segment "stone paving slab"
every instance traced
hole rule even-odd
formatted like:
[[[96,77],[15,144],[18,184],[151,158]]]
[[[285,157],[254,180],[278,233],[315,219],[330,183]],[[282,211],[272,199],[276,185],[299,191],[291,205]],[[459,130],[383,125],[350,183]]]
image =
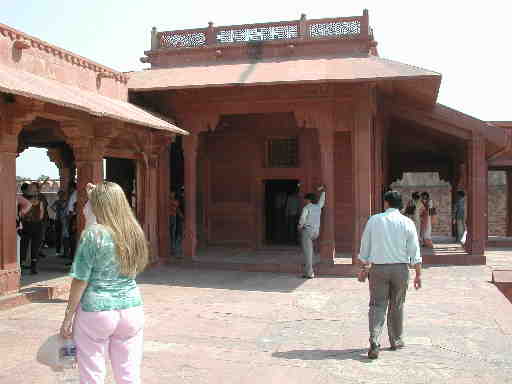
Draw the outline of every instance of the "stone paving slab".
[[[377,362],[366,359],[368,287],[351,278],[324,277],[311,280],[304,280],[290,274],[252,273],[232,271],[194,270],[166,266],[148,271],[138,280],[145,299],[146,320],[143,374],[143,384],[172,383],[237,383],[306,383],[310,384],[353,383],[512,383],[512,306],[491,282],[491,268],[483,266],[459,267],[429,267],[424,270],[424,286],[420,291],[409,290],[406,305],[406,349],[390,352],[385,329],[382,340],[383,349]],[[61,301],[32,304],[0,312],[0,384],[25,383],[55,383],[56,373],[36,362],[37,350],[47,337],[57,332],[66,304]],[[497,253],[498,265],[506,264],[503,253]],[[110,373],[106,383],[113,383]]]

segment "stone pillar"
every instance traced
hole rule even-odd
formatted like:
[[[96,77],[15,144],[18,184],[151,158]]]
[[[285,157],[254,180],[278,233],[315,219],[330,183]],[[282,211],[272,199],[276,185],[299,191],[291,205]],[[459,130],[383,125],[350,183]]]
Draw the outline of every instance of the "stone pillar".
[[[78,219],[77,223],[78,231],[78,235],[83,230],[85,223],[85,219],[83,215],[83,208],[87,200],[86,187],[87,183],[99,183],[103,181],[103,160],[105,144],[100,138],[81,138],[75,141],[71,145],[74,155],[77,174],[77,205]]]
[[[158,206],[157,210],[158,214],[159,252],[159,257],[161,261],[169,260],[170,252],[170,226],[169,215],[170,183],[170,145],[167,145],[165,149],[160,156],[158,163],[158,168],[157,172],[158,176]]]
[[[16,223],[16,195],[17,191],[16,176],[16,161],[18,144],[17,139],[18,134],[9,134],[1,131],[2,127],[0,125],[0,179],[2,182],[0,205],[0,295],[2,295],[16,292],[19,288],[20,272],[17,263],[17,243],[15,223]]]
[[[320,243],[320,255],[322,263],[334,264],[335,250],[335,198],[334,151],[335,133],[332,127],[323,127],[318,129],[318,135],[320,152],[321,174],[322,182],[326,188],[327,200],[324,208],[322,212],[322,221]]]
[[[487,217],[488,204],[487,195],[488,190],[487,181],[487,173],[488,175],[485,146],[485,138],[480,135],[475,135],[469,142],[467,148],[468,166],[469,170],[468,187],[469,192],[468,201],[468,233],[469,239],[467,245],[467,249],[470,254],[476,256],[484,256],[487,238],[488,215]]]
[[[197,163],[198,141],[198,133],[195,132],[183,138],[184,156],[185,192],[185,228],[183,249],[184,251],[184,257],[188,260],[192,260],[196,253],[197,241],[196,215],[197,179]]]
[[[47,150],[47,154],[50,160],[57,166],[59,171],[60,187],[59,189],[67,193],[72,176],[72,166],[71,162],[63,152],[63,148],[52,148]]]
[[[145,180],[146,184],[145,193],[142,197],[144,199],[145,213],[144,227],[147,238],[149,244],[150,256],[151,261],[154,263],[158,262],[159,258],[158,220],[158,159],[157,155],[152,154],[148,156],[148,166],[146,169],[146,175]]]
[[[355,263],[359,253],[361,237],[366,223],[369,217],[372,213],[372,193],[373,189],[372,178],[372,121],[371,100],[372,94],[369,87],[365,87],[367,91],[359,93],[359,99],[355,101],[357,104],[354,114],[354,125],[352,134],[352,138],[354,183],[354,233],[352,262]]]
[[[511,237],[512,235],[512,169],[507,169],[506,172],[507,194],[507,221],[506,236]]]
[[[383,160],[384,152],[383,144],[384,128],[383,115],[379,114],[377,119],[375,119],[372,128],[372,163],[373,187],[372,214],[376,214],[382,212],[383,206],[384,176],[384,164]]]

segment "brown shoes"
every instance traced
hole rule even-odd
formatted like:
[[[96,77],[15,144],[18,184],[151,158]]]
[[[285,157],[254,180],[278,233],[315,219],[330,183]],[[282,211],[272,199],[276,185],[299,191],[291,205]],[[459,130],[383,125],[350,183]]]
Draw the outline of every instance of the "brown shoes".
[[[401,340],[399,339],[392,343],[390,349],[394,351],[404,348],[405,346],[404,342]]]
[[[371,359],[377,359],[379,355],[380,350],[380,346],[376,344],[372,343],[371,342],[368,352],[368,358]]]

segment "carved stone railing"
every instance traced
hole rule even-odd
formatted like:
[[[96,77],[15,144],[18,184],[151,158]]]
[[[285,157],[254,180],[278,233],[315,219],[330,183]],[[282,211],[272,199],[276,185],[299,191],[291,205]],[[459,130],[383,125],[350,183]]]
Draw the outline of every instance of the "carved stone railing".
[[[338,39],[363,39],[367,40],[371,37],[368,18],[368,11],[364,9],[363,16],[309,20],[303,14],[300,20],[283,22],[214,27],[212,22],[207,28],[159,32],[153,27],[151,50],[161,49],[194,48],[208,46],[230,45],[266,41],[293,40]]]

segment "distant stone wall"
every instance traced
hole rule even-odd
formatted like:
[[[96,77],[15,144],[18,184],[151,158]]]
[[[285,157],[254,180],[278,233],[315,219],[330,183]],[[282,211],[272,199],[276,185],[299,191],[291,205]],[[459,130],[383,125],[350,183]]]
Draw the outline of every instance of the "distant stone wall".
[[[505,172],[497,172],[489,172],[488,206],[489,228],[489,235],[498,236],[506,236],[507,208],[507,193],[506,176]]]
[[[41,189],[43,193],[57,193],[60,189],[60,180],[49,180],[42,183],[42,189]],[[20,193],[21,191],[21,185],[24,183],[29,183],[38,182],[35,180],[17,180],[17,192]]]
[[[438,212],[437,222],[433,226],[433,235],[450,236],[452,228],[451,222],[452,216],[451,185],[439,179],[438,173],[405,173],[403,179],[392,184],[392,188],[401,192],[407,204],[413,192],[428,192],[433,200]],[[489,235],[494,236],[506,236],[506,196],[507,190],[505,172],[491,171],[489,175],[488,201]]]

